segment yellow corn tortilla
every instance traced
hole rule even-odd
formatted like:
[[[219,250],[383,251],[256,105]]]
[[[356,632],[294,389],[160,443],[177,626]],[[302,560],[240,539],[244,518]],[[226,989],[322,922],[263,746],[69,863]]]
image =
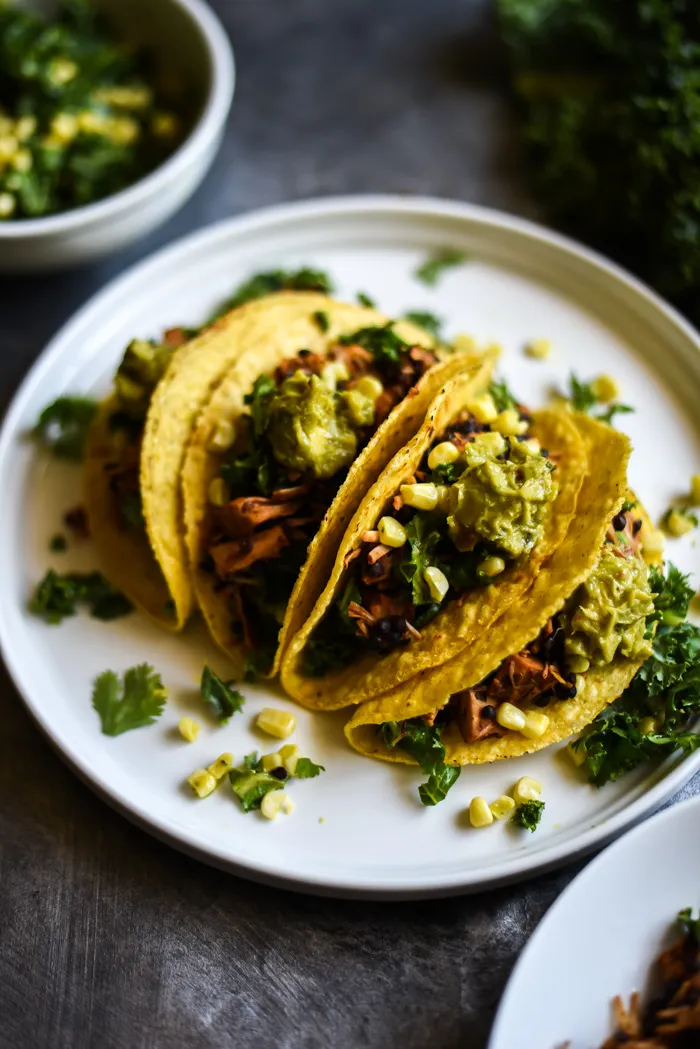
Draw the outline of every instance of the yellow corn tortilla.
[[[189,568],[196,597],[213,638],[234,662],[235,673],[242,673],[246,655],[245,646],[232,628],[232,618],[227,603],[216,590],[216,579],[200,567],[205,551],[208,523],[208,492],[211,481],[219,474],[221,456],[208,447],[221,421],[234,422],[245,412],[244,398],[259,375],[271,372],[285,358],[294,356],[302,347],[324,354],[340,337],[366,326],[386,325],[388,319],[373,309],[338,303],[326,298],[311,305],[307,295],[302,312],[284,317],[278,309],[269,319],[271,323],[266,334],[260,329],[243,338],[244,351],[219,385],[201,413],[187,451],[182,474],[185,529]],[[355,460],[310,545],[307,560],[298,577],[281,626],[280,639],[271,674],[277,673],[282,650],[308,617],[334,563],[338,544],[363,495],[391,458],[415,434],[439,388],[455,374],[466,371],[471,376],[481,375],[487,383],[496,355],[455,354],[429,370],[407,397],[398,404]],[[424,330],[404,321],[395,324],[395,332],[408,342],[434,349],[435,342]],[[321,309],[326,313],[330,326],[322,333],[311,317],[311,312]]]
[[[532,432],[557,459],[558,494],[545,517],[543,535],[529,555],[511,564],[497,580],[485,587],[466,592],[462,599],[452,602],[421,630],[422,638],[386,655],[370,653],[349,666],[317,678],[306,677],[302,672],[304,649],[313,632],[346,583],[345,558],[361,544],[363,531],[375,529],[389,499],[416,470],[433,442],[459,416],[473,396],[473,387],[458,376],[438,394],[422,427],[410,443],[397,454],[361,504],[341,544],[330,580],[305,624],[292,641],[282,660],[282,685],[288,693],[310,709],[335,709],[367,701],[467,651],[498,617],[528,590],[542,563],[559,547],[566,535],[575,512],[578,494],[587,470],[586,444],[568,412],[544,410],[533,415]]]
[[[587,435],[593,472],[587,475],[579,499],[579,507],[567,540],[546,563],[513,614],[506,611],[481,640],[472,659],[455,659],[360,707],[345,727],[346,737],[353,747],[365,755],[403,763],[415,763],[400,748],[386,749],[375,727],[381,723],[424,715],[444,705],[453,693],[474,686],[499,666],[505,657],[526,647],[591,572],[597,560],[610,519],[618,512],[624,499],[629,442],[624,436],[585,417],[576,417],[577,424]],[[550,702],[545,710],[551,721],[546,734],[536,741],[515,733],[466,744],[456,724],[449,724],[443,734],[447,762],[455,765],[478,764],[534,752],[579,732],[627,687],[644,660],[618,659],[605,668],[592,668],[581,676],[582,685],[574,699]],[[653,529],[647,515],[638,504],[634,514],[642,519],[642,540]]]

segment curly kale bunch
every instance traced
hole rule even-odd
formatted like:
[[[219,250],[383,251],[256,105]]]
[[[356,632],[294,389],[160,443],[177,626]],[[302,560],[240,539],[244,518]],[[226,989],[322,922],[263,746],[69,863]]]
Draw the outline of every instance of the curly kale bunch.
[[[513,58],[515,89],[525,108],[525,135],[532,147],[537,182],[542,201],[555,221],[625,262],[699,320],[700,306],[693,292],[700,284],[700,4],[695,0],[497,0],[503,33]]]

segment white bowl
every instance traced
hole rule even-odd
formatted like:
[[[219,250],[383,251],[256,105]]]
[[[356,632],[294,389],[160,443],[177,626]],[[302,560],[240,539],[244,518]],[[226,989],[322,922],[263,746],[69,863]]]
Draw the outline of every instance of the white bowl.
[[[0,222],[0,272],[10,273],[48,271],[77,265],[120,250],[167,220],[195,191],[210,167],[218,149],[233,96],[235,77],[233,54],[223,27],[203,0],[100,0],[99,6],[111,20],[133,38],[147,42],[170,71],[183,76],[200,98],[199,111],[188,137],[164,163],[126,189],[87,206],[43,218]]]

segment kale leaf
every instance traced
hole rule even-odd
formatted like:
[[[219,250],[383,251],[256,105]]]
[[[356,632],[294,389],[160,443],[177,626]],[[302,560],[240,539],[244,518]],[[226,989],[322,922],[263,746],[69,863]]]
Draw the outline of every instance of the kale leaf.
[[[313,778],[317,777],[320,773],[325,771],[325,767],[315,763],[310,759],[306,757],[300,757],[297,762],[294,774],[295,777],[300,779]]]
[[[82,461],[88,430],[98,408],[97,402],[88,398],[73,396],[65,396],[59,398],[45,408],[41,413],[32,434],[43,447],[50,451],[57,458],[75,461]]]
[[[430,725],[421,718],[413,718],[400,722],[391,721],[381,725],[380,731],[385,746],[389,749],[398,746],[417,762],[424,774],[429,777],[427,782],[419,787],[419,796],[422,803],[427,806],[432,806],[443,800],[460,775],[462,769],[458,766],[450,766],[445,763],[445,748],[441,738],[442,727],[438,724]]]
[[[426,285],[432,287],[436,285],[439,279],[447,269],[457,266],[467,261],[468,256],[462,251],[452,248],[444,248],[433,253],[415,270],[415,276]]]
[[[244,812],[249,812],[260,808],[263,797],[271,791],[282,789],[284,783],[263,770],[261,762],[256,752],[246,756],[242,765],[230,771],[229,778],[233,791],[238,798]]]
[[[441,338],[442,322],[441,318],[428,311],[420,311],[416,310],[406,312],[403,317],[408,321],[422,328],[437,340]]]
[[[538,800],[530,800],[518,806],[513,813],[511,817],[511,822],[518,827],[534,832],[539,824],[545,807],[545,802]]]
[[[75,615],[79,604],[86,604],[92,617],[105,621],[109,621],[130,613],[133,609],[133,604],[98,572],[84,573],[75,572],[60,574],[51,569],[39,583],[29,603],[29,611],[51,625],[59,624],[65,618]]]
[[[230,687],[234,682],[225,682],[206,664],[203,669],[200,687],[201,697],[209,706],[214,714],[221,724],[226,724],[235,713],[243,709],[244,698],[240,692]]]
[[[104,672],[94,681],[92,704],[100,719],[103,733],[114,737],[126,731],[152,724],[162,713],[167,697],[167,693],[158,674],[146,663],[128,669],[121,680],[111,669]]]
[[[399,571],[404,580],[410,584],[412,601],[414,606],[431,603],[432,599],[423,574],[425,569],[435,564],[434,551],[441,538],[441,534],[426,515],[417,512],[405,526],[408,542],[403,549],[403,556],[399,566]]]
[[[383,326],[370,326],[342,336],[337,340],[343,345],[358,345],[368,350],[372,355],[374,365],[385,379],[393,380],[398,374],[405,357],[411,346],[403,340],[393,329],[391,322]]]
[[[307,267],[303,267],[295,271],[274,270],[256,274],[241,284],[229,298],[217,309],[208,321],[209,325],[228,312],[246,303],[280,291],[314,291],[329,294],[333,292],[333,285],[328,273]]]

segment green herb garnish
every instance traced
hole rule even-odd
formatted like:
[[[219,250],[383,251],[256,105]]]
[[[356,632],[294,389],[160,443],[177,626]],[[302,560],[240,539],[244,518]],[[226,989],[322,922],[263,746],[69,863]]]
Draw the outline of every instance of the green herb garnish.
[[[312,316],[314,321],[321,332],[327,332],[330,326],[328,312],[321,310],[314,312]]]
[[[51,552],[56,553],[66,552],[68,544],[65,535],[61,533],[56,533],[51,539],[49,543],[49,548]]]
[[[501,380],[492,382],[488,391],[494,402],[495,407],[499,413],[506,410],[516,408],[517,403],[505,380]]]
[[[441,725],[428,725],[421,717],[399,722],[386,722],[381,727],[382,738],[388,749],[398,746],[413,758],[419,765],[424,774],[428,775],[428,781],[419,787],[420,801],[427,806],[433,806],[443,800],[460,775],[462,769],[458,766],[452,766],[445,763],[445,748],[441,738]]]
[[[109,621],[130,613],[133,609],[131,602],[105,579],[99,572],[85,573],[76,572],[60,574],[50,569],[38,585],[32,598],[29,603],[29,611],[50,624],[58,624],[65,618],[75,615],[79,604],[86,604],[92,617],[105,621]]]
[[[593,384],[580,381],[575,374],[571,372],[570,379],[570,387],[568,397],[574,410],[589,414],[594,418],[610,425],[617,414],[629,414],[635,411],[634,407],[615,402],[597,414],[593,415],[592,409],[600,404],[600,400],[593,390]]]
[[[317,777],[320,773],[325,771],[325,767],[315,763],[306,757],[300,757],[297,762],[293,777],[300,779],[313,778]]]
[[[103,733],[114,737],[127,731],[152,724],[162,713],[167,698],[167,694],[160,677],[150,665],[144,664],[129,668],[124,674],[122,680],[111,670],[104,671],[96,680],[93,687],[92,704],[99,716]]]
[[[684,935],[693,941],[696,945],[700,946],[700,917],[696,918],[693,917],[692,908],[688,907],[680,911],[676,919],[680,925]]]
[[[538,800],[530,800],[518,806],[513,813],[511,817],[511,822],[518,827],[534,832],[539,824],[545,807],[545,802]]]
[[[357,297],[358,303],[368,308],[375,308],[376,304],[372,298],[366,294],[362,292],[358,292]]]
[[[242,710],[244,699],[241,693],[231,687],[232,681],[225,682],[206,664],[203,669],[200,687],[201,697],[209,706],[214,715],[221,724],[226,724],[235,713]]]
[[[263,770],[261,761],[258,757],[257,752],[253,752],[245,757],[242,765],[232,770],[229,774],[229,779],[233,790],[240,802],[244,812],[249,812],[260,808],[263,797],[271,791],[282,789],[283,782]]]
[[[427,311],[409,311],[404,314],[404,318],[408,321],[422,328],[437,340],[441,338],[442,321],[439,317],[432,313]]]
[[[314,291],[329,294],[333,292],[333,285],[328,273],[306,267],[293,271],[275,270],[256,274],[240,285],[231,297],[224,302],[214,313],[208,323],[212,323],[224,314],[249,302],[280,291]]]
[[[427,286],[435,286],[445,270],[464,263],[468,257],[465,253],[457,249],[445,248],[432,253],[427,260],[419,266],[414,275]]]
[[[66,396],[57,399],[43,410],[33,431],[33,436],[57,458],[75,461],[82,461],[85,444],[89,427],[98,409],[97,402],[89,398]]]

